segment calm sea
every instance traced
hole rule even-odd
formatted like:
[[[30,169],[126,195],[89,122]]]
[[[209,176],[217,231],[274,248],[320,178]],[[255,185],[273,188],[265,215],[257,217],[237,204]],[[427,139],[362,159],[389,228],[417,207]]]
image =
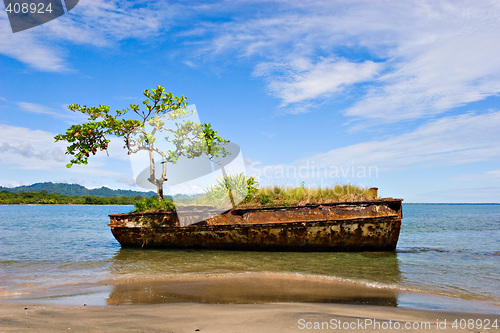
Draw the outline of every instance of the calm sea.
[[[122,281],[137,281],[169,277],[188,278],[194,276],[224,276],[261,273],[350,281],[374,288],[389,288],[395,290],[420,291],[500,305],[500,205],[473,205],[424,204],[420,205],[404,205],[402,230],[396,253],[367,252],[353,253],[308,253],[178,250],[153,250],[121,249],[108,228],[108,214],[129,212],[130,206],[0,205],[0,297],[24,297],[38,293],[57,294],[70,287],[84,288]]]

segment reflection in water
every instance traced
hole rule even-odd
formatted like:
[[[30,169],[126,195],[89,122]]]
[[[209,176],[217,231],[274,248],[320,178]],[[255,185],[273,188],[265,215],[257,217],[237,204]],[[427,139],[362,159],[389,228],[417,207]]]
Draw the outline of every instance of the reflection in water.
[[[264,273],[240,274],[242,275],[231,274],[220,276],[202,276],[194,278],[182,279],[177,278],[169,280],[118,285],[114,286],[107,300],[107,305],[126,304],[147,304],[189,302],[222,304],[227,303],[238,304],[280,302],[340,303],[397,306],[397,295],[395,291],[390,289],[369,287],[349,282],[340,282],[336,280],[318,279],[311,276],[292,276]]]
[[[115,256],[110,267],[110,273],[117,282],[107,300],[108,304],[143,304],[181,302],[226,303],[302,302],[365,304],[397,306],[397,293],[389,288],[380,288],[380,286],[393,286],[401,280],[401,275],[396,254],[388,253],[362,252],[358,253],[322,252],[255,252],[233,251],[179,250],[148,250],[122,249]],[[123,279],[128,283],[120,284]],[[368,284],[376,282],[376,286]]]

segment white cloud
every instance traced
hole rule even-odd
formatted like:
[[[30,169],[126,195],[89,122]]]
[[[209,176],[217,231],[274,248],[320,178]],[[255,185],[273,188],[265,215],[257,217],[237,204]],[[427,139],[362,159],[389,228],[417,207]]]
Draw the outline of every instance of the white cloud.
[[[248,7],[261,5],[250,1],[242,1],[235,4],[196,5],[168,4],[163,2],[133,1],[107,2],[90,0],[80,2],[70,13],[36,28],[12,34],[5,14],[0,16],[0,52],[40,70],[61,71],[68,69],[64,47],[68,44],[83,44],[109,48],[128,38],[134,38],[146,41],[152,36],[159,36],[176,23],[182,29],[176,36],[188,43],[191,35],[196,37],[192,44],[205,59],[213,60],[223,53],[235,52],[240,56],[257,60],[254,75],[264,78],[270,93],[281,100],[281,106],[289,106],[284,112],[299,113],[309,111],[323,101],[357,84],[363,84],[363,90],[356,91],[355,103],[343,112],[354,120],[368,120],[371,125],[430,116],[441,113],[452,108],[500,94],[500,58],[497,54],[497,42],[500,38],[500,3],[493,1],[470,2],[458,1],[423,1],[403,2],[343,1],[277,2],[271,6],[261,8],[255,16]],[[223,12],[230,18],[221,22],[198,18]],[[188,25],[189,20],[194,18],[198,20],[196,25]],[[174,20],[182,12],[186,20]],[[187,65],[199,62],[185,59]]]
[[[396,167],[450,165],[489,160],[500,155],[500,151],[496,148],[500,146],[500,133],[497,129],[500,124],[500,111],[482,115],[475,115],[469,114],[456,117],[446,117],[429,123],[416,129],[412,132],[384,140],[358,144],[336,150],[323,154],[320,159],[333,157],[337,160],[353,160],[366,164],[377,164],[391,170]]]
[[[13,58],[21,62],[25,63],[38,70],[47,71],[63,71],[67,69],[63,61],[64,53],[58,46],[47,43],[44,37],[36,36],[32,33],[27,31],[14,34],[11,29],[6,15],[0,14],[0,54]]]
[[[366,171],[381,172],[414,168],[430,168],[496,160],[500,159],[500,130],[500,111],[483,114],[469,114],[453,117],[447,117],[432,121],[411,132],[381,140],[371,141],[351,145],[301,159],[286,165],[270,165],[266,166],[255,164],[251,167],[253,174],[261,177],[267,174],[271,178],[287,177],[291,170],[297,173],[302,171],[301,177],[317,177],[322,178],[330,174],[332,170],[337,170],[337,175],[354,178],[351,171],[361,167]],[[497,175],[497,171],[493,171],[492,176]]]
[[[0,186],[11,188],[20,186],[25,185],[30,185],[29,183],[14,181],[10,180],[0,179]]]
[[[106,154],[101,154],[100,157],[105,156],[106,158],[106,155],[112,158],[124,161],[130,161],[130,155],[127,154],[127,150],[124,147],[124,139],[116,137],[110,137],[109,139],[110,141],[107,152]]]
[[[109,170],[106,166],[109,158],[116,160],[127,161],[128,157],[124,149],[120,149],[124,144],[119,138],[111,138],[109,153],[109,157],[104,153],[98,154],[92,157],[88,165],[75,165],[68,170],[65,166],[70,160],[69,156],[65,155],[66,145],[62,142],[54,142],[55,133],[39,130],[33,130],[26,128],[0,124],[0,162],[5,167],[10,166],[14,166],[18,169],[31,170],[39,170],[68,172],[93,175],[98,176],[106,176],[115,178],[123,174],[115,170]]]
[[[255,73],[256,76],[265,76],[269,82],[268,86],[272,93],[282,100],[282,106],[287,106],[288,104],[301,102],[311,100],[318,98],[326,98],[341,91],[344,87],[371,79],[376,76],[382,65],[370,61],[366,61],[359,63],[350,62],[344,59],[334,59],[324,58],[313,64],[309,59],[303,58],[299,59],[294,59],[289,63],[278,65],[275,63],[263,63],[257,66]]]
[[[133,187],[137,186],[134,178],[132,177],[128,177],[122,176],[117,179],[118,184],[119,183],[121,183],[132,186]]]
[[[466,174],[462,174],[455,178],[455,180],[460,181],[474,181],[476,182],[481,181],[485,181],[489,182],[494,181],[500,181],[500,169],[498,170],[494,170],[488,171],[481,173]]]
[[[82,114],[73,112],[68,110],[65,106],[61,106],[60,110],[52,108],[42,105],[34,103],[26,102],[18,102],[17,104],[19,108],[23,111],[38,114],[48,115],[55,118],[66,120],[69,122],[87,120]]]
[[[170,23],[169,18],[175,14],[175,9],[165,3],[157,3],[145,1],[121,1],[117,2],[92,0],[81,1],[70,13],[48,23],[42,26],[50,33],[53,34],[55,39],[60,39],[79,44],[88,44],[98,46],[109,46],[115,42],[128,38],[133,38],[144,39],[156,34]]]
[[[404,47],[400,47],[401,61],[395,65],[391,72],[382,76],[377,80],[378,86],[372,88],[366,96],[352,107],[345,111],[348,116],[379,119],[384,122],[391,122],[406,119],[416,118],[427,115],[437,114],[452,108],[481,100],[500,93],[500,60],[497,47],[493,41],[500,39],[500,33],[480,30],[466,33],[459,28],[455,36],[443,36],[438,40],[428,44],[419,51],[415,50],[408,52]]]
[[[0,124],[0,159],[4,165],[15,165],[23,169],[38,169],[47,170],[63,165],[67,159],[64,154],[65,146],[59,143],[54,143],[53,134],[45,131],[37,130],[32,130],[25,128]]]
[[[17,102],[18,106],[24,111],[34,113],[40,114],[44,114],[57,117],[57,116],[61,115],[55,110],[42,105],[34,104],[36,103],[22,102]]]
[[[95,160],[90,162],[89,161],[89,165],[74,165],[69,169],[64,169],[68,172],[76,174],[81,177],[84,175],[96,177],[102,177],[114,179],[124,174],[119,170],[112,170],[105,164],[101,162]]]
[[[452,165],[482,161],[500,157],[500,133],[497,129],[500,124],[500,111],[480,115],[469,114],[455,117],[447,117],[433,121],[416,129],[415,131],[383,140],[367,142],[336,149],[326,153],[317,155],[315,159],[325,163],[339,161],[345,163],[353,161],[367,165],[376,165],[387,170],[402,167],[434,167],[440,165]]]
[[[24,63],[38,70],[59,72],[68,70],[64,48],[65,44],[83,44],[101,47],[109,47],[122,40],[128,38],[146,39],[157,34],[163,29],[167,28],[176,12],[175,7],[169,5],[165,2],[155,3],[140,1],[105,2],[96,0],[80,1],[71,12],[44,24],[18,33],[12,33],[8,20],[7,15],[0,15],[0,54],[6,55]]]
[[[340,89],[364,82],[364,91],[358,90],[357,102],[343,112],[356,120],[370,120],[369,124],[387,123],[439,114],[449,109],[500,94],[500,60],[497,43],[500,38],[500,3],[496,1],[469,2],[463,1],[425,1],[377,2],[361,1],[321,1],[277,3],[267,12],[264,8],[254,17],[234,20],[212,28],[212,38],[205,47],[206,54],[216,55],[226,52],[235,52],[243,57],[261,59],[254,73],[267,79],[269,92],[281,100],[282,105],[301,103],[312,106],[322,99],[329,98]],[[309,111],[302,106],[301,112]]]
[[[500,181],[500,169],[498,170],[494,170],[486,172],[485,174],[488,178],[488,179],[496,181]]]
[[[14,58],[39,70],[54,71],[67,71],[65,45],[80,44],[109,48],[130,37],[146,41],[154,35],[162,39],[169,38],[165,31],[175,24],[179,27],[176,37],[197,50],[191,53],[212,61],[224,53],[231,52],[258,61],[253,74],[265,79],[270,94],[280,99],[285,112],[298,113],[307,112],[322,102],[357,84],[363,84],[363,90],[356,90],[354,104],[343,112],[354,120],[369,120],[369,124],[387,123],[439,114],[451,108],[498,95],[500,91],[500,59],[497,55],[497,42],[500,38],[500,3],[493,1],[470,2],[460,1],[407,1],[403,2],[341,1],[277,2],[268,7],[252,1],[203,5],[168,4],[164,2],[134,1],[108,2],[90,0],[80,2],[70,13],[38,27],[14,34],[10,30],[6,15],[0,15],[0,53]],[[213,21],[209,17],[222,14],[229,15],[229,20]],[[200,60],[184,59],[186,65],[198,64]],[[176,20],[181,12],[185,20]],[[259,6],[259,11],[249,10]],[[197,24],[188,24],[195,19]]]

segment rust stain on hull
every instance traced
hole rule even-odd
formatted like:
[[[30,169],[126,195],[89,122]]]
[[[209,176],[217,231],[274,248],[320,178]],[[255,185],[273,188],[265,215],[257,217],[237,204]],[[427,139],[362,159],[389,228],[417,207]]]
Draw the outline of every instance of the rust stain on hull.
[[[192,225],[180,226],[175,212],[116,214],[110,215],[111,221],[109,225],[115,238],[125,247],[176,248],[197,248],[239,250],[313,251],[395,251],[401,226],[402,211],[401,199],[380,199],[375,201],[280,207],[266,207],[234,209]],[[190,214],[195,217],[199,214],[204,214],[207,210],[191,208]]]

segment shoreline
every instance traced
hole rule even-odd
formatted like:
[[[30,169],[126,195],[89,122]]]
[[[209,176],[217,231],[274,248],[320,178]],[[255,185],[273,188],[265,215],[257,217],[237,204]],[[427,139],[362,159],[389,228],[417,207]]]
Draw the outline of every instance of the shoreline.
[[[217,275],[160,279],[122,279],[111,281],[108,285],[67,286],[41,294],[26,295],[22,298],[0,298],[0,326],[3,332],[60,331],[111,332],[198,332],[293,332],[316,331],[349,332],[497,332],[497,329],[483,331],[478,327],[462,329],[453,328],[453,323],[465,325],[471,319],[475,324],[500,323],[500,306],[483,301],[462,299],[421,292],[397,290],[386,287],[375,287],[354,282],[328,279],[310,279],[299,276],[278,277],[273,274],[267,275],[249,274]],[[338,325],[351,325],[346,328]]]
[[[498,332],[498,328],[492,328],[491,325],[499,324],[500,317],[486,314],[456,313],[362,305],[293,303],[241,304],[209,304],[189,303],[107,306],[108,307],[37,304],[25,302],[16,303],[0,301],[1,311],[0,322],[3,332],[60,331],[113,332],[284,332],[322,331],[351,332],[474,332],[483,331],[487,323],[490,327],[489,332]]]
[[[5,293],[0,298],[0,302],[14,303],[25,302],[43,304],[80,306],[84,305],[97,306],[170,304],[177,303],[214,304],[268,304],[273,303],[344,304],[374,306],[383,306],[389,308],[402,308],[418,310],[432,310],[450,312],[469,312],[500,315],[500,303],[495,300],[468,298],[441,294],[430,291],[405,289],[396,286],[320,276],[263,272],[249,273],[191,274],[169,275],[160,277],[156,276],[127,276],[92,282],[54,286],[48,289],[43,288],[26,294]]]

